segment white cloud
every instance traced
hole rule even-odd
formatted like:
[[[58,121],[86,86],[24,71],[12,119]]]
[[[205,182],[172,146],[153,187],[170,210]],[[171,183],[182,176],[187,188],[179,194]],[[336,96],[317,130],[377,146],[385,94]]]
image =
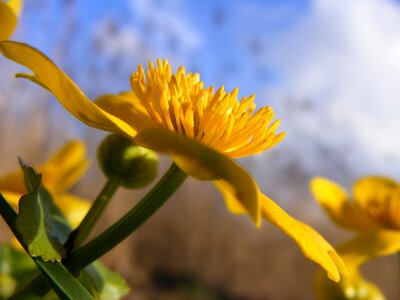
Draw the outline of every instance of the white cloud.
[[[309,153],[318,149],[318,144],[337,153],[331,163],[345,162],[357,176],[365,172],[384,173],[394,176],[400,175],[400,40],[400,6],[393,1],[387,0],[314,0],[308,13],[298,22],[266,37],[265,41],[268,46],[265,55],[258,63],[263,64],[279,73],[280,82],[266,91],[266,99],[273,99],[288,135],[283,145],[297,157],[301,158],[300,163],[313,172],[323,172],[322,168],[329,168],[329,164],[320,162],[324,159],[324,153]],[[316,146],[310,150],[307,144],[315,142]]]
[[[103,49],[107,54],[112,55],[127,56],[138,55],[142,51],[140,34],[135,28],[126,26],[127,27],[123,27],[117,31],[113,30],[113,25],[110,21],[106,20],[102,20],[98,25],[95,32],[95,40],[100,43]]]
[[[155,37],[159,42],[164,43],[164,39],[174,39],[178,42],[181,43],[184,48],[193,49],[199,48],[202,44],[202,36],[199,30],[195,28],[191,22],[185,18],[183,7],[183,3],[180,1],[168,1],[164,3],[159,1],[147,1],[135,0],[130,2],[133,13],[136,13],[141,22],[147,23],[147,25],[152,26],[158,34]]]
[[[134,0],[128,2],[129,8],[128,18],[123,19],[113,18],[103,18],[98,20],[94,32],[94,42],[98,47],[103,56],[100,59],[100,53],[96,53],[97,61],[104,64],[108,62],[112,65],[117,66],[112,68],[119,70],[120,74],[134,72],[138,63],[145,64],[149,61],[153,61],[158,58],[167,58],[172,66],[186,64],[194,52],[200,49],[202,45],[202,32],[186,17],[184,4],[177,0],[164,2],[156,1],[138,1]],[[110,77],[107,73],[106,77]]]

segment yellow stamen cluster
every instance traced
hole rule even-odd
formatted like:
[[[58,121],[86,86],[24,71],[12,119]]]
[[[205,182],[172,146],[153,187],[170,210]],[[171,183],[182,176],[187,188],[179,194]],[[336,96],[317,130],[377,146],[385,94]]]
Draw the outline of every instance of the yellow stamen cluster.
[[[132,74],[131,81],[133,90],[157,125],[199,141],[231,157],[241,157],[259,153],[278,143],[283,137],[285,133],[274,134],[279,124],[279,119],[271,124],[274,114],[271,107],[263,107],[254,113],[255,108],[254,95],[237,100],[238,88],[227,94],[222,86],[214,93],[213,87],[204,88],[204,83],[200,81],[199,74],[185,74],[185,69],[181,66],[175,75],[171,74],[171,70],[167,61],[158,60],[156,68],[150,61],[147,75],[140,64],[137,72]]]
[[[400,230],[400,186],[396,187],[386,188],[379,191],[377,197],[369,200],[367,207],[367,212],[373,219],[386,228],[390,228]]]

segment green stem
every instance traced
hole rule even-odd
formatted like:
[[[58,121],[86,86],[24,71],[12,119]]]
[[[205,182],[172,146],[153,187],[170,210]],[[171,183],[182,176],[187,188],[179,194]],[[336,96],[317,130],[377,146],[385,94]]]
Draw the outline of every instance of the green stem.
[[[144,223],[148,219],[169,199],[187,178],[187,174],[182,171],[173,163],[170,168],[160,180],[146,196],[133,208],[119,220],[97,237],[79,248],[71,251],[64,264],[70,272],[75,273],[79,271],[109,251],[125,239]],[[33,292],[43,295],[45,295],[50,288],[44,277],[41,275],[32,280],[30,284],[23,290],[13,295],[12,299],[26,299],[23,297]]]
[[[112,197],[115,193],[121,183],[121,178],[116,176],[109,178],[104,187],[98,196],[93,203],[90,209],[83,219],[79,225],[70,235],[65,245],[67,250],[75,249],[83,244],[89,236],[98,221],[103,214],[107,205]]]
[[[47,284],[47,289],[50,289],[50,284],[58,296],[63,299],[73,299],[77,298],[82,299],[94,299],[76,278],[65,268],[65,266],[59,263],[53,263],[45,262],[38,257],[31,257],[40,270],[38,278],[44,278],[43,282]],[[24,242],[21,234],[16,226],[16,222],[17,214],[1,194],[0,195],[0,213],[26,252],[29,254],[28,248]],[[28,297],[23,297],[20,299],[38,299],[37,295],[29,294]]]

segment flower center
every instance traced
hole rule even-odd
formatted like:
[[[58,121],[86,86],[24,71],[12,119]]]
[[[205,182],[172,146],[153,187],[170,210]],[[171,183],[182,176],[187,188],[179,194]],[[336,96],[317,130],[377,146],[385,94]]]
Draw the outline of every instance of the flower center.
[[[215,93],[213,87],[204,88],[204,83],[200,81],[199,74],[185,74],[185,69],[181,66],[175,74],[171,74],[171,70],[167,61],[158,60],[156,68],[150,61],[148,70],[146,74],[143,68],[140,64],[137,72],[133,73],[131,77],[131,82],[133,90],[157,125],[199,141],[231,157],[241,157],[262,152],[278,143],[283,138],[284,133],[274,134],[279,124],[279,120],[272,122],[274,114],[270,106],[261,108],[255,112],[254,95],[237,100],[238,88],[227,94],[222,86]]]
[[[389,188],[380,190],[376,198],[369,200],[367,213],[375,220],[380,224],[388,228],[396,229],[400,229],[400,186]]]

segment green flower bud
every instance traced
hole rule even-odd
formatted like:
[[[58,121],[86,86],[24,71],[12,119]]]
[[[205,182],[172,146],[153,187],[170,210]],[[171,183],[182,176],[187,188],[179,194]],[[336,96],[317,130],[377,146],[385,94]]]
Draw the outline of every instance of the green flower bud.
[[[136,145],[133,141],[126,137],[112,133],[103,140],[98,149],[98,160],[103,173],[108,177],[119,176],[122,180],[121,186],[132,189],[144,187],[154,180],[157,175],[158,169],[158,157],[153,151]]]

